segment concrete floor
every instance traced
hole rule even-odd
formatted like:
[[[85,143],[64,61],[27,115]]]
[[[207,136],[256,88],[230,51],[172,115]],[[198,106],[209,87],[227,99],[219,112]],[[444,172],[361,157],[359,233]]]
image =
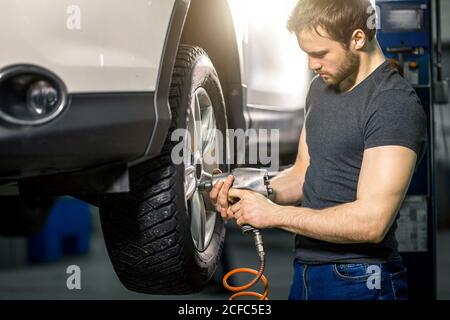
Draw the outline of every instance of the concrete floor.
[[[214,285],[213,281],[202,293],[185,296],[157,296],[134,293],[124,288],[115,274],[109,259],[100,230],[96,230],[92,238],[90,254],[80,256],[67,257],[56,263],[0,269],[0,299],[145,299],[149,300],[160,299],[226,299],[230,295],[220,286]],[[273,231],[264,233],[264,239],[267,251],[267,265],[265,275],[269,279],[271,299],[287,299],[292,273],[292,253],[293,239],[291,235],[282,231]],[[236,228],[230,226],[227,239],[227,247],[232,248],[240,248],[236,250],[229,250],[231,267],[244,267],[257,268],[257,259],[252,238],[241,234]],[[66,270],[69,265],[78,265],[81,270],[81,290],[68,290],[66,286],[67,277]],[[237,276],[236,281],[249,280],[244,276]]]
[[[93,235],[90,253],[83,256],[67,257],[56,263],[12,268],[0,269],[0,299],[144,299],[148,300],[191,299],[225,299],[230,295],[217,286],[208,286],[202,293],[186,296],[156,296],[139,294],[129,291],[122,286],[115,274],[110,263],[102,238],[101,231],[97,230]],[[292,235],[281,231],[264,231],[264,239],[267,250],[267,263],[266,274],[270,284],[270,299],[285,300],[288,295],[292,273],[292,250],[293,240]],[[242,235],[237,229],[231,226],[228,231],[228,244],[232,267],[251,267],[255,269],[257,261],[252,239]],[[450,299],[450,231],[438,233],[438,299]],[[69,265],[78,265],[81,269],[81,290],[68,290],[66,286],[67,275],[66,270]],[[241,279],[237,278],[238,284]]]

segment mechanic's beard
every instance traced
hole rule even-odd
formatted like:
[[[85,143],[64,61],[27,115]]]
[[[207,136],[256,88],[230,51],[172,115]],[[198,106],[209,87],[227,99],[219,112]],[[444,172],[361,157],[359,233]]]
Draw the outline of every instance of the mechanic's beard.
[[[330,87],[334,87],[338,89],[340,84],[345,80],[351,76],[356,73],[359,68],[360,64],[360,59],[359,55],[355,54],[348,50],[344,61],[338,69],[337,73],[329,78],[326,82]]]

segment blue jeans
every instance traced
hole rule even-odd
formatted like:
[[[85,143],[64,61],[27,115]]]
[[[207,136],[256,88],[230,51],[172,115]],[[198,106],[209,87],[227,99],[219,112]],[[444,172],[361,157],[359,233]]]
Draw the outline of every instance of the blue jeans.
[[[408,293],[406,275],[406,269],[401,261],[395,261],[382,264],[337,264],[307,265],[302,263],[295,259],[294,264],[294,275],[289,296],[289,300],[404,300],[408,299]]]

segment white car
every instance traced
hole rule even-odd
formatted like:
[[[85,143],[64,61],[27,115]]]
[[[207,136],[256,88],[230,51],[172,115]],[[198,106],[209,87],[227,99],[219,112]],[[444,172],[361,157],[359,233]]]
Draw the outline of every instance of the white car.
[[[0,233],[4,235],[26,234],[41,226],[55,196],[72,195],[99,207],[105,241],[114,268],[121,282],[130,290],[156,294],[185,294],[201,290],[212,276],[219,259],[225,233],[224,223],[209,201],[209,196],[196,190],[197,179],[216,166],[227,172],[236,159],[230,159],[230,150],[224,148],[226,162],[220,161],[216,134],[206,136],[215,128],[224,133],[228,129],[280,129],[282,165],[294,161],[302,122],[305,94],[310,79],[305,56],[301,54],[294,37],[285,28],[288,15],[296,1],[253,0],[3,0],[0,4],[0,42],[0,167]],[[178,128],[186,128],[192,137],[192,156],[187,162],[175,164],[170,157],[176,144],[171,135]],[[202,161],[206,155],[216,159],[215,163]],[[242,155],[245,145],[232,149]]]

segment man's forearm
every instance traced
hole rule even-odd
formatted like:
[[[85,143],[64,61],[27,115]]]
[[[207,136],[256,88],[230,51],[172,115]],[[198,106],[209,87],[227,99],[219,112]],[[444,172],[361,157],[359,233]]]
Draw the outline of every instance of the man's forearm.
[[[302,201],[303,195],[302,189],[303,187],[303,179],[300,174],[296,170],[294,166],[290,168],[285,170],[280,173],[275,177],[270,180],[270,185],[274,192],[273,201],[280,205],[295,205]]]
[[[357,201],[340,205],[320,210],[298,207],[279,206],[279,211],[275,214],[273,223],[275,227],[316,239],[329,242],[342,244],[363,243],[379,243],[383,237],[384,228],[382,219],[373,214],[367,212],[367,205]]]

